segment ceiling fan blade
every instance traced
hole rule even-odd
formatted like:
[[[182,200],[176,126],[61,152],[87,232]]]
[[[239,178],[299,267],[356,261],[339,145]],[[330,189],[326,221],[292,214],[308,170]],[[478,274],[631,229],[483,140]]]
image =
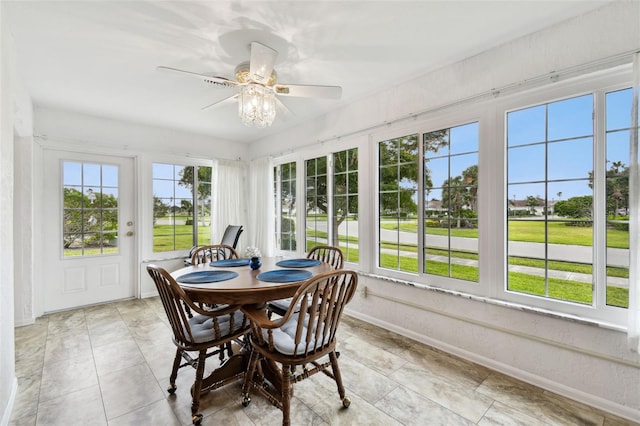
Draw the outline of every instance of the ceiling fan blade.
[[[302,85],[288,84],[278,84],[274,86],[275,93],[282,96],[304,97],[311,98],[318,98],[337,99],[341,98],[342,88],[339,86]]]
[[[232,81],[222,77],[217,77],[209,76],[192,72],[169,67],[162,66],[158,66],[156,70],[163,71],[167,71],[179,73],[184,74],[201,79],[206,83],[211,85],[229,87],[234,87],[238,84],[234,81]]]
[[[258,42],[252,42],[251,45],[250,70],[249,71],[252,79],[258,82],[265,84],[269,81],[271,75],[274,67],[278,52]]]
[[[294,113],[281,101],[276,97],[275,99],[276,103],[276,107],[277,117],[283,120],[284,121],[286,121],[294,116]]]
[[[220,107],[228,105],[236,102],[238,98],[238,94],[234,94],[236,95],[233,95],[205,106],[201,108],[201,110],[205,110],[214,107]]]

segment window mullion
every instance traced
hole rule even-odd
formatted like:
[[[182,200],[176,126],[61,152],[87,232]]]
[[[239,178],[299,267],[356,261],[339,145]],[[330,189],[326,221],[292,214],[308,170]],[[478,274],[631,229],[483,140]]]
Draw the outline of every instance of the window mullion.
[[[193,166],[193,180],[192,203],[192,224],[193,222],[192,231],[192,237],[195,245],[200,244],[198,237],[198,217],[197,210],[198,206],[199,184],[199,166]]]
[[[606,266],[607,260],[606,252],[607,248],[606,234],[607,212],[606,175],[607,158],[606,147],[605,100],[605,94],[602,90],[594,93],[594,121],[593,186],[593,270],[592,274],[593,282],[593,295],[594,305],[598,307],[606,307],[606,296],[607,274]]]

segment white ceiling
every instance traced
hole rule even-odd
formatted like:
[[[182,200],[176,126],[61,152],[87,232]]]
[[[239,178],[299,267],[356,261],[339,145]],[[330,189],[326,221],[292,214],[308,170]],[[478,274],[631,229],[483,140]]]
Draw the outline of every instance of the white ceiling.
[[[179,129],[239,142],[249,142],[267,135],[272,135],[355,100],[522,36],[601,6],[608,1],[519,1],[250,1],[3,1],[3,16],[13,32],[21,78],[36,106],[52,107],[123,120]],[[249,47],[252,40],[265,44],[280,52],[275,67],[280,83],[342,85],[343,93],[341,100],[280,98],[295,115],[284,122],[279,116],[271,128],[259,129],[245,127],[237,116],[237,108],[232,105],[201,111],[201,107],[234,94],[235,89],[210,87],[197,79],[155,70],[161,65],[232,79],[236,65],[249,59]]]

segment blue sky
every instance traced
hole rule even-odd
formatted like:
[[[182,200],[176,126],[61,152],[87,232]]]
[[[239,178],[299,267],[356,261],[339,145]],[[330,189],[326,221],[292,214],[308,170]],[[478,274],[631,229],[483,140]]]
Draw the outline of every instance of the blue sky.
[[[593,168],[593,95],[586,95],[515,111],[508,114],[507,125],[508,167],[508,198],[521,200],[530,195],[545,197],[545,187],[543,183],[535,183],[546,179],[548,183],[548,200],[566,199],[574,196],[591,195],[588,177]],[[608,93],[606,99],[607,163],[607,170],[614,161],[621,161],[624,165],[629,166],[629,133],[632,89]]]

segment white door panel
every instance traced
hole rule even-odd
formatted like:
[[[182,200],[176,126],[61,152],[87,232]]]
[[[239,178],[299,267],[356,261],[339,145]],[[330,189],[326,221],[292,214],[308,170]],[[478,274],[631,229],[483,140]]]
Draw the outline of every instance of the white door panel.
[[[134,164],[131,158],[82,154],[50,150],[46,150],[44,164],[44,186],[43,215],[44,231],[42,237],[42,272],[43,282],[39,284],[43,295],[43,311],[50,312],[132,297],[136,296],[137,282],[135,248]]]

